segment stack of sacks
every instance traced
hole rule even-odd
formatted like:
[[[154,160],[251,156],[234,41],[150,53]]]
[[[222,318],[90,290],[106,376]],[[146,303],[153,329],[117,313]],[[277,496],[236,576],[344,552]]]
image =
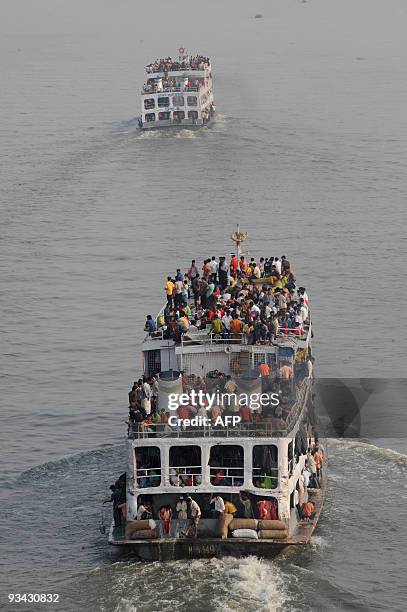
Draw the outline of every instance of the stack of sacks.
[[[232,537],[239,538],[248,538],[257,539],[258,537],[257,530],[256,532],[258,522],[257,519],[234,518],[229,524],[229,528],[232,532]]]
[[[259,534],[259,539],[283,539],[287,538],[288,534],[288,529],[287,525],[283,521],[277,520],[259,520],[258,524]]]
[[[132,540],[147,539],[153,539],[158,537],[158,532],[156,528],[156,522],[152,519],[144,520],[138,520],[132,521],[127,523],[125,530],[125,537]]]
[[[222,538],[222,539],[226,539],[228,536],[228,528],[231,523],[234,519],[233,515],[228,513],[222,513],[219,518],[218,523],[218,536]]]

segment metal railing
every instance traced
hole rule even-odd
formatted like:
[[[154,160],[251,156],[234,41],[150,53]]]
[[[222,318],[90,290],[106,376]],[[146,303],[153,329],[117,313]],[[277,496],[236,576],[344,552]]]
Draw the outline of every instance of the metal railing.
[[[169,471],[169,481],[172,486],[196,486],[202,483],[202,469],[201,465],[197,466],[170,466]]]
[[[256,488],[266,488],[268,489],[277,488],[278,484],[278,471],[279,473],[278,467],[273,468],[269,468],[267,471],[262,468],[252,468],[252,479],[253,483]],[[262,482],[265,484],[273,484],[276,486],[272,486],[262,487]],[[272,481],[269,483],[264,481],[267,479]]]
[[[183,66],[176,63],[168,66],[161,64],[157,66],[146,66],[146,73],[151,74],[175,72],[185,73],[189,71],[200,72],[209,71],[211,68],[211,64],[195,66],[187,65]]]
[[[224,466],[210,466],[210,483],[214,486],[241,486],[244,481],[244,469],[243,465],[241,466],[228,467]],[[221,478],[220,483],[215,483],[214,481],[217,477]],[[222,472],[221,476],[218,475]]]
[[[144,85],[141,91],[142,95],[146,95],[160,93],[170,93],[197,92],[205,86],[201,85],[200,87],[196,86],[167,86],[163,85],[163,86],[159,88],[156,86],[150,85],[152,86]]]
[[[136,470],[136,481],[139,488],[155,487],[161,485],[161,468],[140,468]]]
[[[270,422],[266,421],[260,422],[241,423],[233,427],[189,427],[185,429],[165,429],[165,425],[160,424],[142,425],[134,425],[129,427],[129,439],[143,439],[169,437],[170,438],[196,438],[200,437],[205,438],[209,437],[213,438],[220,437],[229,438],[272,437],[282,437],[287,436],[294,426],[299,410],[294,410],[286,421],[286,427],[281,429],[273,428]]]

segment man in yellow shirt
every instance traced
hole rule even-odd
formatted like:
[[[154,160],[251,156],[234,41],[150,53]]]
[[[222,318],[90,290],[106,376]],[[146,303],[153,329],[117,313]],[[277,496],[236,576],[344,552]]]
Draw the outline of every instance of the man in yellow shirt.
[[[221,334],[223,329],[223,325],[221,320],[219,319],[218,315],[215,315],[214,319],[212,321],[212,332],[215,334]]]
[[[167,302],[171,308],[173,304],[173,296],[174,284],[170,276],[167,276],[167,281],[164,287],[166,294],[167,298]]]
[[[235,514],[237,511],[237,509],[235,505],[230,501],[225,501],[224,504],[225,508],[224,512],[228,514]]]

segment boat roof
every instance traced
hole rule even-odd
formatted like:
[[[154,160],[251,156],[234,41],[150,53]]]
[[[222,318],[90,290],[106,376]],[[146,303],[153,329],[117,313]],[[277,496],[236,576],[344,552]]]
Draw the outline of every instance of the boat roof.
[[[194,55],[189,54],[182,48],[179,49],[180,54],[177,60],[170,57],[157,59],[146,66],[146,71],[148,74],[155,73],[163,73],[183,71],[202,71],[210,68],[210,59],[200,54]]]
[[[199,264],[192,264],[184,273],[179,268],[174,275],[166,277],[173,286],[174,295],[154,318],[147,316],[154,321],[154,326],[146,325],[145,343],[149,344],[155,340],[173,340],[177,346],[225,344],[231,347],[237,346],[290,347],[295,351],[307,347],[311,336],[311,321],[309,313],[309,299],[305,288],[298,285],[290,263],[284,255],[280,258],[270,257],[247,258],[234,256],[229,260],[222,256],[216,258],[212,256]],[[234,328],[229,333],[219,333],[217,319],[221,321],[223,332],[225,324]],[[176,297],[178,290],[182,291],[182,299]],[[241,323],[228,323],[228,319],[237,320]]]

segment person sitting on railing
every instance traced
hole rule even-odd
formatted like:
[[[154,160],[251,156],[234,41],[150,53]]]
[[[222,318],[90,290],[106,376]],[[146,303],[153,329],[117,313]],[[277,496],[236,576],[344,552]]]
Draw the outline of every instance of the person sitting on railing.
[[[183,312],[178,321],[178,327],[181,334],[183,334],[187,332],[190,326],[190,323],[187,314]]]
[[[230,328],[232,333],[232,338],[236,338],[235,339],[239,338],[241,333],[242,333],[243,323],[239,318],[237,314],[235,312],[232,316],[232,320],[230,324]]]
[[[223,329],[223,327],[222,322],[217,314],[216,313],[212,321],[212,323],[211,330],[214,335],[220,337],[222,333]]]
[[[144,329],[144,331],[146,331],[151,335],[158,330],[157,329],[156,323],[153,319],[151,315],[147,315],[145,324]]]
[[[267,338],[268,332],[268,328],[265,322],[265,320],[258,316],[254,324],[253,333],[253,344],[260,344],[264,343]]]

